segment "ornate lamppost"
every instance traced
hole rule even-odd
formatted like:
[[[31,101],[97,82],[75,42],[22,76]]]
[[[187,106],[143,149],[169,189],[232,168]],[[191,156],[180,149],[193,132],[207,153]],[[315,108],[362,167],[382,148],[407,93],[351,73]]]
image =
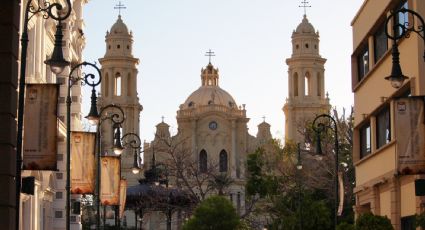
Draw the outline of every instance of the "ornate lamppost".
[[[385,79],[390,81],[392,86],[395,88],[400,88],[408,77],[403,74],[401,69],[400,62],[398,46],[398,40],[404,37],[406,38],[410,37],[411,32],[417,33],[423,40],[425,45],[425,27],[424,19],[416,12],[412,10],[404,8],[391,12],[390,16],[386,19],[385,28],[385,33],[387,37],[393,41],[392,48],[392,70],[390,76],[385,77]],[[410,18],[412,18],[412,22],[407,22],[401,23],[397,21],[397,18],[406,14]],[[392,29],[392,34],[389,33],[388,29],[388,25],[392,19],[393,24]],[[419,20],[420,24],[415,24],[415,18]],[[425,62],[425,50],[423,57]]]
[[[113,123],[112,127],[114,132],[113,149],[114,154],[118,156],[122,153],[123,149],[121,142],[121,133],[120,129],[121,125],[125,120],[124,110],[119,106],[114,104],[110,104],[101,108],[99,113],[97,117],[98,117],[97,132],[97,147],[98,151],[97,156],[97,162],[96,185],[96,201],[95,199],[97,213],[96,216],[96,229],[100,229],[100,198],[101,172],[100,165],[102,153],[101,152],[101,130],[100,126],[104,123],[103,122],[108,120]]]
[[[141,146],[141,140],[138,134],[131,132],[122,136],[120,145],[125,148],[129,148],[134,150],[134,158],[133,165],[131,169],[133,174],[137,174],[140,172],[140,168],[138,162]],[[116,224],[120,229],[119,209],[119,204],[116,208],[115,213]]]
[[[321,133],[324,132],[326,133],[329,129],[333,131],[334,137],[334,152],[335,163],[334,180],[335,198],[334,205],[334,226],[336,230],[338,222],[338,217],[339,213],[338,206],[339,206],[338,201],[338,182],[339,162],[338,158],[339,152],[339,148],[338,133],[337,124],[334,118],[327,114],[322,114],[315,117],[313,121],[313,129],[317,135],[317,146],[316,150],[318,155],[323,155],[320,138],[321,138]]]
[[[70,163],[70,159],[71,155],[70,151],[71,121],[71,87],[81,81],[81,85],[87,85],[92,87],[91,104],[90,112],[86,117],[90,123],[97,123],[99,119],[99,115],[97,109],[97,102],[96,91],[95,87],[100,84],[101,80],[101,73],[98,67],[94,64],[86,62],[83,62],[73,67],[69,75],[68,82],[68,87],[66,101],[66,118],[67,116],[66,125],[67,130],[66,137],[66,157],[67,161],[66,168],[66,223],[66,229],[69,230],[70,226]],[[88,74],[82,73],[82,77],[77,76],[73,76],[73,73],[78,70],[83,66],[88,66],[93,68],[97,71],[97,75],[90,73]]]
[[[38,1],[36,6],[32,5],[34,1],[27,1],[24,13],[24,18],[21,39],[21,56],[19,85],[18,102],[17,131],[17,142],[16,146],[17,150],[16,171],[16,206],[15,223],[16,229],[19,229],[20,221],[20,199],[21,183],[22,157],[23,129],[23,119],[24,107],[25,87],[26,65],[28,42],[28,24],[32,17],[39,13],[42,13],[45,19],[51,18],[58,21],[56,28],[54,50],[50,60],[45,61],[46,65],[50,65],[52,71],[56,74],[61,73],[65,67],[70,63],[63,58],[62,45],[62,24],[60,22],[68,18],[71,12],[71,4],[70,0],[66,0],[67,11],[61,14],[64,7],[58,3],[51,3],[45,0],[42,2]]]

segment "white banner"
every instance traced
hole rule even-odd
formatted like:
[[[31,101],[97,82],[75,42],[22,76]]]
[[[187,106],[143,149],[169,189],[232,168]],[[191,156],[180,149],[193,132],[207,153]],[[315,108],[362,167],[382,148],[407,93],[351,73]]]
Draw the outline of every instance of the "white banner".
[[[25,106],[24,115],[23,150],[23,170],[57,170],[57,134],[58,130],[57,113],[57,109],[59,86],[58,84],[26,84]]]
[[[128,183],[127,185],[127,180],[123,179],[121,179],[120,182],[120,204],[119,213],[119,217],[122,218],[125,210],[126,198],[126,194]]]
[[[101,201],[102,205],[119,205],[120,179],[120,160],[118,157],[110,156],[105,156],[101,158]]]
[[[88,132],[72,132],[71,135],[71,194],[93,194],[95,185],[95,144],[96,134]]]

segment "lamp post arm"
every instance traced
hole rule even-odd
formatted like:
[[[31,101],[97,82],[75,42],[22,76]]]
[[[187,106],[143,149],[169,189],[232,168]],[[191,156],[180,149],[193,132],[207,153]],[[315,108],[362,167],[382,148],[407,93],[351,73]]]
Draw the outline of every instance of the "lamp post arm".
[[[115,124],[122,124],[125,120],[125,115],[123,109],[119,106],[114,104],[110,104],[101,108],[99,113],[100,117],[99,126],[100,126],[102,122],[106,120],[110,120]],[[114,113],[108,116],[105,116],[105,112],[112,108],[116,109],[120,112],[118,113]]]

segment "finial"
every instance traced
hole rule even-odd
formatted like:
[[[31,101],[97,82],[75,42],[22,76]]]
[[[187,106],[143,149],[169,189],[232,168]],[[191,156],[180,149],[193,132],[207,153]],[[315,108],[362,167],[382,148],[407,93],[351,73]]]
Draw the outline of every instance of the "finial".
[[[164,123],[164,118],[166,117],[162,116],[161,115],[162,123]]]
[[[306,8],[311,7],[311,5],[307,5],[310,3],[308,1],[304,0],[302,0],[301,3],[302,4],[304,5],[299,5],[299,7],[303,7],[304,9],[304,17],[306,17]]]
[[[211,50],[210,48],[209,51],[205,52],[207,53],[204,55],[209,57],[209,64],[211,64],[211,57],[216,55],[214,54],[215,53],[211,51]]]
[[[119,13],[119,18],[121,18],[121,9],[126,9],[126,8],[121,2],[120,0],[119,2],[114,8],[114,9],[118,9]]]
[[[264,123],[266,118],[263,114],[263,118],[262,116],[263,120]]]

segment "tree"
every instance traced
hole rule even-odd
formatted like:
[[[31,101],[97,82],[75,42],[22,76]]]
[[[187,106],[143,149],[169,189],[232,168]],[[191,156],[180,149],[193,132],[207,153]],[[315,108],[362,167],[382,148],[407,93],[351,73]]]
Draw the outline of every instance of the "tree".
[[[356,221],[356,230],[393,230],[393,226],[392,226],[390,221],[387,217],[375,215],[371,213],[367,213],[360,215],[358,219]]]
[[[231,202],[227,199],[221,196],[211,196],[200,203],[195,210],[193,215],[183,227],[183,230],[232,230],[237,229],[240,223],[239,217],[236,211]]]

